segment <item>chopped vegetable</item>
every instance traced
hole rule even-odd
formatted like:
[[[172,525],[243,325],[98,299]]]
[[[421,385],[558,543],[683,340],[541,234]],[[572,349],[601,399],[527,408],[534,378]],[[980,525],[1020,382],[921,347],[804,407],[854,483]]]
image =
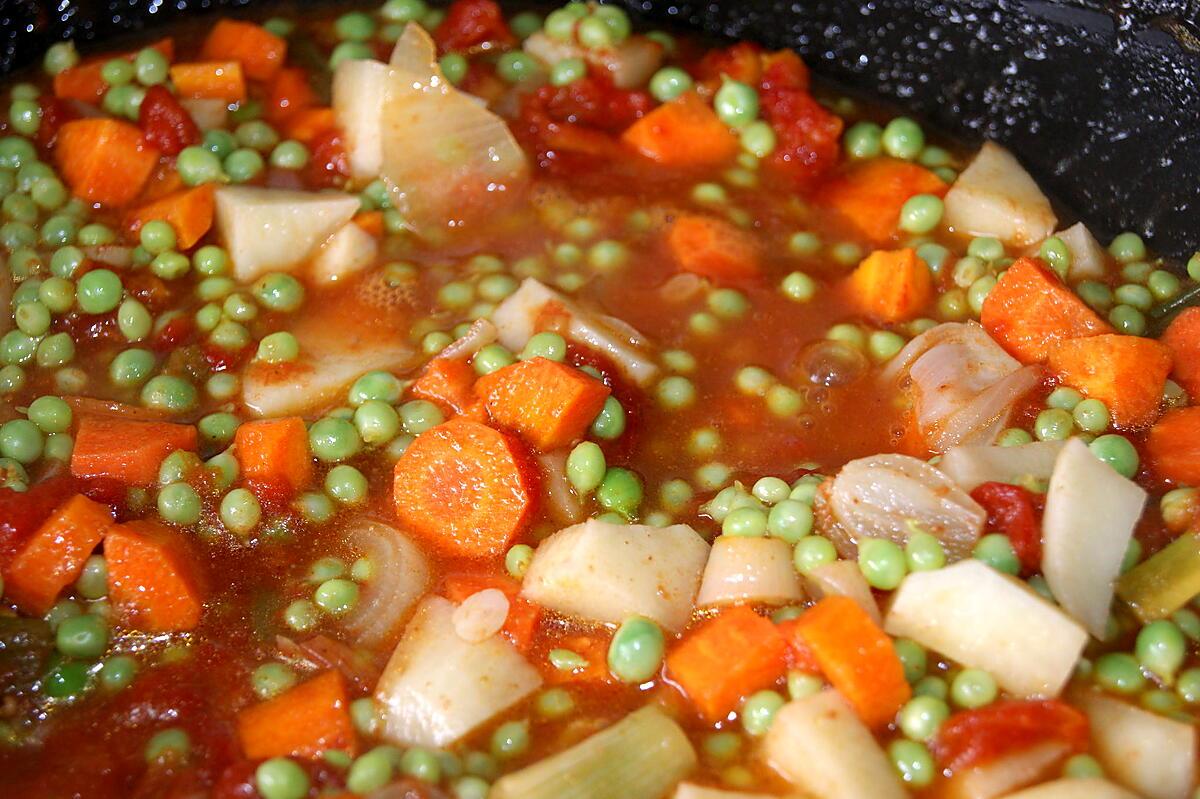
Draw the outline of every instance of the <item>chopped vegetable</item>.
[[[171,225],[177,237],[177,245],[180,250],[191,249],[209,230],[213,224],[214,205],[213,188],[210,184],[180,191],[131,211],[126,221],[131,231],[138,232],[145,223],[152,220],[163,220]]]
[[[909,320],[919,315],[933,298],[932,277],[928,267],[916,257],[915,251],[909,248],[890,251],[876,250],[860,263],[847,280],[845,285],[849,300],[862,313],[875,321],[891,323]]]
[[[416,438],[396,463],[394,478],[394,499],[397,516],[406,528],[438,550],[464,557],[499,556],[525,528],[530,520],[537,491],[537,475],[519,441],[474,421],[455,419],[432,428]]]
[[[1105,251],[1082,221],[1054,235],[1066,245],[1070,255],[1070,266],[1066,276],[1073,282],[1103,277],[1107,264],[1107,257]]]
[[[1161,478],[1194,485],[1200,483],[1200,407],[1188,407],[1168,411],[1150,429],[1145,444],[1148,459],[1154,472]]]
[[[1049,202],[1030,176],[1007,150],[990,141],[985,143],[971,164],[963,171],[945,196],[945,223],[955,231],[976,236],[990,236],[1017,247],[1024,247],[1037,243],[1051,234],[1057,221]]]
[[[714,723],[723,719],[740,705],[741,701],[755,692],[772,685],[785,673],[787,642],[774,624],[745,607],[732,607],[688,633],[666,656],[666,675],[677,684],[696,707],[706,722]]]
[[[340,62],[334,72],[332,87],[332,104],[334,116],[345,137],[344,141],[351,177],[357,180],[369,180],[379,175],[383,159],[383,105],[380,101],[387,91],[389,71],[386,65],[368,59],[351,59]]]
[[[537,357],[507,366],[481,379],[475,390],[483,397],[490,416],[498,425],[518,434],[538,450],[548,452],[569,445],[581,438],[603,407],[611,391],[602,382],[573,367],[541,357]]]
[[[687,524],[658,528],[641,525],[620,525],[597,520],[592,520],[559,531],[540,543],[523,579],[522,596],[546,608],[589,621],[618,623],[635,614],[654,620],[667,631],[676,632],[687,626],[710,547]]]
[[[104,551],[108,572],[109,596],[124,624],[133,628],[153,633],[193,630],[200,622],[204,600],[193,559],[180,535],[156,521],[144,520],[115,525],[107,531],[104,541]]]
[[[810,569],[803,577],[806,590],[810,597],[817,600],[832,597],[845,597],[854,601],[876,624],[881,624],[882,618],[879,608],[871,589],[857,563],[853,560],[837,560]]]
[[[504,636],[521,652],[529,651],[541,616],[541,610],[539,606],[519,596],[521,585],[515,580],[502,576],[458,574],[447,576],[443,588],[444,595],[453,602],[459,604],[478,592],[491,589],[501,591],[508,599],[508,610],[502,629]]]
[[[1145,623],[1168,617],[1200,593],[1200,531],[1192,531],[1184,534],[1122,576],[1116,587],[1117,594],[1129,604],[1140,620]]]
[[[927,169],[908,162],[886,158],[875,158],[855,167],[843,176],[830,182],[819,195],[819,199],[824,203],[855,232],[877,245],[886,242],[896,232],[902,206],[911,197],[922,194],[941,196],[946,193],[948,187],[941,179]]]
[[[272,491],[288,495],[301,491],[311,483],[313,474],[312,457],[309,451],[308,432],[303,420],[297,416],[243,423],[238,427],[235,438],[235,452],[243,475],[248,482],[269,487]]]
[[[217,21],[208,34],[201,47],[201,58],[216,61],[235,61],[240,63],[248,78],[258,81],[268,81],[283,67],[287,52],[287,42],[258,25],[249,22],[225,18]]]
[[[195,451],[197,444],[197,432],[195,426],[101,416],[88,414],[80,419],[70,463],[72,476],[83,479],[107,479],[123,485],[144,486],[153,484],[157,479],[161,462],[168,455],[176,450]]]
[[[358,216],[353,221],[345,224],[331,235],[320,247],[313,256],[310,266],[310,273],[319,284],[333,283],[346,280],[352,276],[367,269],[376,263],[379,248],[376,236],[364,228]]]
[[[1059,342],[1113,332],[1110,326],[1100,318],[1037,259],[1024,257],[1018,259],[1000,278],[983,303],[981,317],[983,326],[1006,350],[1023,363],[1044,362]]]
[[[1106,780],[1098,778],[1063,778],[1048,782],[1008,795],[1005,799],[1138,799],[1135,795]]]
[[[118,207],[126,205],[136,198],[158,162],[159,152],[143,140],[142,132],[133,125],[113,119],[94,118],[69,121],[58,130],[55,149],[56,158],[63,177],[74,194],[88,201]]]
[[[738,139],[698,95],[688,92],[673,100],[659,106],[626,129],[621,137],[624,144],[644,156],[664,165],[684,167],[706,166],[730,161],[739,149]]]
[[[1055,462],[1065,442],[1060,441],[1037,441],[1017,446],[956,446],[945,452],[937,465],[938,469],[946,474],[964,490],[971,492],[984,483],[1019,483],[1024,480],[1044,481],[1049,479],[1053,471]]]
[[[1070,750],[1067,744],[1055,739],[1041,743],[1036,743],[1026,748],[1019,748],[979,764],[965,767],[954,772],[944,785],[946,799],[991,799],[1002,795],[1007,799],[1012,791],[1048,778],[1059,772],[1064,759],[1068,757]]]
[[[1172,378],[1193,398],[1200,398],[1200,308],[1186,308],[1174,318],[1162,335],[1160,341],[1170,352],[1172,363]]]
[[[171,79],[181,97],[195,100],[200,99],[218,100],[228,104],[243,102],[248,95],[242,65],[236,61],[207,61],[203,62],[182,63],[173,65],[170,70]]]
[[[1022,572],[1028,574],[1038,571],[1042,564],[1042,532],[1031,491],[1021,486],[997,482],[979,484],[971,493],[972,498],[986,510],[988,515],[987,528],[1008,538],[1014,552],[1020,561]]]
[[[276,697],[244,709],[237,715],[237,731],[243,754],[248,758],[293,757],[318,760],[326,750],[341,750],[353,755],[357,749],[357,739],[349,710],[350,700],[344,678],[339,670],[332,669],[291,688]]]
[[[799,600],[803,597],[799,580],[792,563],[792,546],[779,538],[730,536],[724,535],[717,538],[712,545],[696,601],[697,606],[713,606],[745,603],[779,605]]]
[[[1070,339],[1057,343],[1049,353],[1049,368],[1057,373],[1064,384],[1079,389],[1085,396],[1103,401],[1109,409],[1116,426],[1123,428],[1136,428],[1148,425],[1157,418],[1167,376],[1171,369],[1171,354],[1167,347],[1154,340],[1134,336],[1112,335],[1097,335],[1085,338]]]
[[[1009,754],[1050,742],[1065,744],[1065,750],[1055,758],[1060,759],[1066,753],[1086,751],[1088,742],[1088,721],[1084,715],[1066,703],[1056,700],[1041,700],[1023,701],[1008,700],[994,703],[985,707],[957,712],[942,723],[932,743],[932,749],[940,766],[955,772],[986,764]]]
[[[693,214],[677,216],[667,232],[667,246],[680,270],[721,281],[726,281],[754,277],[760,270],[760,255],[756,241],[745,232],[725,221],[712,217]]]
[[[429,586],[431,575],[429,560],[414,541],[394,527],[369,518],[358,518],[349,525],[349,535],[361,556],[370,566],[371,576],[361,588],[357,605],[342,622],[342,626],[360,643],[373,644],[388,640],[408,619],[409,614]]]
[[[474,390],[476,374],[470,363],[464,359],[441,356],[429,361],[409,390],[412,396],[435,403],[447,414],[464,414],[477,400]]]

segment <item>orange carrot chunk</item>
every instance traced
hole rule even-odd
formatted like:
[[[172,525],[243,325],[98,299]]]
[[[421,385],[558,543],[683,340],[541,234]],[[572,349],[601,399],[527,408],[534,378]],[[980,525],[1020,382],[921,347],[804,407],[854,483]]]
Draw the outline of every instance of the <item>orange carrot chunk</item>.
[[[277,124],[298,112],[316,104],[317,96],[312,88],[307,70],[295,67],[281,69],[273,78],[268,88],[265,111],[268,121]]]
[[[284,124],[288,137],[309,145],[318,137],[335,128],[336,124],[332,108],[325,106],[302,109],[288,116]]]
[[[410,388],[410,392],[414,397],[432,402],[448,413],[461,414],[477,400],[473,388],[476,377],[474,369],[467,361],[459,358],[435,358],[428,363],[420,375]]]
[[[203,596],[199,587],[194,564],[178,533],[153,520],[141,520],[113,526],[105,536],[104,551],[108,569],[109,596],[126,626],[147,632],[159,633],[191,630],[199,624],[203,606]]]
[[[933,282],[929,269],[910,248],[891,251],[877,250],[861,262],[847,280],[848,298],[863,314],[879,322],[900,322],[918,317],[933,298]]]
[[[911,689],[905,678],[902,664],[889,637],[858,604],[848,597],[832,596],[821,600],[798,618],[794,631],[799,636],[830,683],[844,696],[867,726],[877,728],[892,721],[896,713],[911,696]]]
[[[502,368],[489,376],[487,394],[483,394],[488,412],[498,425],[516,433],[540,451],[547,452],[566,446],[581,438],[603,407],[611,390],[599,380],[573,367],[540,356]]]
[[[1140,337],[1111,334],[1061,341],[1051,350],[1048,364],[1060,377],[1063,383],[1079,390],[1087,397],[1101,400],[1108,406],[1115,424],[1121,428],[1138,428],[1152,423],[1158,416],[1166,380],[1171,368],[1171,351],[1160,342]]]
[[[1173,364],[1172,374],[1175,380],[1187,392],[1194,402],[1200,400],[1200,308],[1194,307],[1182,311],[1170,324],[1159,340],[1170,350]]]
[[[731,160],[739,151],[738,139],[725,124],[720,121],[710,106],[694,93],[687,93],[654,109],[628,127],[621,136],[624,144],[650,159],[668,166],[701,166],[722,163]]]
[[[176,233],[179,250],[190,249],[208,232],[213,223],[214,205],[214,188],[211,183],[201,186],[176,192],[137,209],[129,215],[127,223],[132,232],[136,233],[147,222],[153,220],[164,220],[171,224]]]
[[[236,61],[204,61],[183,63],[172,66],[169,71],[172,82],[175,86],[180,97],[191,99],[214,99],[233,103],[245,100],[247,93],[245,78],[241,64]]]
[[[775,625],[746,607],[734,607],[689,633],[666,657],[666,675],[678,685],[697,708],[707,723],[717,722],[736,709],[744,698],[775,683],[786,671],[787,643]]]
[[[288,690],[279,696],[244,709],[237,716],[238,735],[244,755],[252,760],[280,757],[318,758],[326,750],[341,750],[353,756],[357,749],[357,740],[349,711],[349,699],[344,678],[338,670],[332,669]]]
[[[467,574],[452,574],[445,578],[442,592],[446,598],[459,605],[470,596],[487,589],[501,590],[509,599],[509,610],[501,631],[518,650],[527,651],[531,645],[542,613],[541,606],[520,597],[520,583],[510,577],[499,575]]]
[[[531,519],[538,490],[537,473],[517,439],[479,423],[461,418],[453,419],[418,435],[396,463],[394,475],[394,498],[396,514],[404,527],[447,555],[476,558],[502,555],[513,539],[523,531]]]
[[[93,62],[65,69],[54,76],[53,89],[55,96],[61,99],[73,100],[98,105],[109,86],[102,76],[103,62]]]
[[[902,206],[911,197],[918,194],[932,194],[941,197],[948,189],[948,185],[929,170],[908,162],[886,158],[870,159],[844,175],[831,181],[822,192],[819,199],[856,232],[873,243],[884,243],[896,232]]]
[[[81,495],[76,495],[54,511],[15,555],[4,570],[4,595],[24,612],[41,616],[49,610],[62,590],[77,579],[85,562],[113,524],[111,509],[106,505],[91,500]]]
[[[1044,362],[1059,341],[1115,332],[1052,272],[1037,258],[1021,257],[1006,270],[983,303],[980,320],[987,332],[1018,360],[1024,363]]]
[[[88,201],[115,206],[125,206],[139,194],[158,162],[159,152],[144,141],[140,130],[132,124],[105,118],[90,118],[67,122],[59,129],[55,151],[61,173],[74,194]]]
[[[194,426],[160,422],[141,421],[101,416],[87,416],[80,420],[70,466],[72,475],[79,478],[106,478],[125,485],[151,485],[157,478],[160,464],[165,457],[176,450],[196,450],[197,434]]]
[[[757,243],[753,237],[728,222],[709,216],[686,214],[678,217],[672,224],[667,234],[667,246],[680,269],[718,280],[754,277],[759,273],[760,255]]]
[[[311,483],[313,471],[312,457],[309,451],[308,434],[303,420],[297,416],[244,423],[238,427],[235,437],[235,451],[243,475],[248,482],[266,485],[289,494],[299,492]]]
[[[215,61],[238,61],[251,80],[268,81],[283,67],[287,51],[287,42],[254,23],[223,18],[211,29],[201,48],[201,59]]]
[[[1166,412],[1150,429],[1145,443],[1148,459],[1155,472],[1162,478],[1192,485],[1200,484],[1200,407],[1187,407]]]

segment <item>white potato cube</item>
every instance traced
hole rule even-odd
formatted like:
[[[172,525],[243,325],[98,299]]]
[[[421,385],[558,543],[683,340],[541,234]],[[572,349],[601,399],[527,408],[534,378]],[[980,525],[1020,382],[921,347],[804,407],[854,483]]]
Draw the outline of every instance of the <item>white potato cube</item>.
[[[1014,247],[1025,247],[1039,242],[1051,234],[1057,221],[1049,202],[1035,182],[1012,154],[995,143],[985,142],[975,159],[959,176],[945,196],[944,222],[957,232],[977,236],[993,236]]]
[[[700,606],[709,606],[745,603],[784,604],[802,599],[802,592],[799,577],[793,564],[792,547],[781,539],[765,537],[743,537],[722,535],[715,540],[711,549],[696,602]]]

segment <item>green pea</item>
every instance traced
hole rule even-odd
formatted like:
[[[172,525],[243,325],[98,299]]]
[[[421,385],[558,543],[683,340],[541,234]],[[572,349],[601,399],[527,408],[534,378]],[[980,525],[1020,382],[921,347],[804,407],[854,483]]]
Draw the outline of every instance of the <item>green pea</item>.
[[[106,560],[102,555],[92,555],[86,560],[78,578],[75,583],[76,590],[83,598],[92,600],[99,599],[107,595],[107,580],[108,574]]]
[[[56,634],[56,648],[65,656],[78,658],[94,658],[103,654],[108,644],[108,631],[104,620],[93,614],[84,614],[64,620],[58,627]]]
[[[1137,474],[1139,467],[1139,457],[1136,449],[1128,439],[1118,434],[1106,434],[1096,438],[1088,445],[1093,455],[1109,465],[1122,476],[1131,479]]]
[[[615,634],[608,650],[607,660],[610,671],[621,682],[639,684],[652,679],[661,667],[665,651],[665,638],[660,628],[652,621],[644,617],[634,616],[625,620]]]
[[[910,639],[900,638],[893,642],[894,648],[903,666],[906,680],[911,684],[916,682],[926,674],[928,660],[926,651],[921,645]]]
[[[240,123],[234,133],[236,139],[242,146],[261,153],[270,151],[279,141],[279,137],[275,130],[267,123],[261,120],[252,120]]]
[[[462,54],[456,53],[445,53],[438,62],[443,74],[452,85],[458,86],[466,76],[469,69],[469,62]]]
[[[499,344],[489,344],[478,351],[472,359],[472,364],[478,374],[483,375],[490,374],[502,368],[513,364],[516,360],[512,353]]]
[[[566,86],[586,76],[587,72],[587,64],[582,58],[565,58],[555,63],[550,70],[549,82],[554,86]]]
[[[297,600],[289,604],[284,610],[283,615],[285,624],[291,629],[302,632],[312,629],[318,622],[318,617],[315,605],[308,600]]]
[[[358,794],[368,794],[383,787],[392,780],[396,764],[390,747],[377,747],[355,759],[347,774],[346,781],[347,788]]]
[[[1068,411],[1057,408],[1053,408],[1042,411],[1037,417],[1034,426],[1034,433],[1040,441],[1059,441],[1067,439],[1074,428],[1074,421],[1072,415]]]
[[[600,486],[605,477],[607,468],[604,454],[600,447],[592,442],[582,442],[574,448],[568,456],[565,467],[567,477],[576,491],[585,496]]]
[[[60,433],[65,432],[71,427],[72,415],[71,407],[59,397],[49,396],[41,396],[28,405],[27,418],[45,433]]]
[[[20,390],[24,387],[26,380],[25,374],[21,367],[14,365],[7,365],[0,368],[0,394],[12,394]]]
[[[1138,633],[1135,645],[1135,654],[1142,667],[1159,677],[1161,681],[1169,686],[1174,680],[1175,674],[1184,662],[1188,652],[1187,641],[1181,630],[1174,622],[1167,620],[1157,620],[1146,625]]]
[[[157,375],[146,382],[141,392],[141,401],[145,406],[175,413],[188,411],[194,408],[197,402],[197,393],[195,387],[184,378],[167,375]]]
[[[24,364],[33,360],[39,341],[18,330],[10,330],[0,341],[0,357],[6,364]]]
[[[491,737],[491,752],[497,759],[509,759],[518,757],[526,752],[530,746],[529,726],[527,721],[511,721],[500,725],[494,731]]]
[[[1176,691],[1181,700],[1190,705],[1200,704],[1200,668],[1189,668],[1180,673],[1176,681]]]
[[[656,72],[651,78],[649,84],[649,91],[654,98],[663,103],[671,101],[693,88],[693,80],[687,72],[677,67],[664,67]]]
[[[912,740],[925,741],[933,737],[950,714],[949,708],[944,700],[931,696],[916,696],[904,705],[899,712],[897,718],[898,725],[902,733]]]
[[[776,477],[767,476],[756,481],[751,490],[752,495],[767,504],[774,505],[787,499],[790,493],[790,487],[786,481]]]
[[[679,410],[690,406],[696,401],[696,391],[694,386],[688,378],[676,375],[672,375],[663,379],[658,385],[656,392],[659,403],[665,408],[672,410]]]
[[[595,493],[597,502],[606,510],[618,513],[628,518],[635,515],[643,497],[643,489],[641,479],[636,473],[621,467],[609,467]]]
[[[262,700],[270,699],[284,692],[296,684],[298,680],[297,674],[290,668],[282,663],[274,662],[268,662],[256,668],[251,675],[251,686],[256,696]]]
[[[919,531],[910,535],[905,545],[905,558],[908,570],[914,572],[934,570],[943,567],[946,562],[946,555],[940,540],[928,532]]]
[[[615,397],[609,396],[606,400],[600,412],[590,426],[590,431],[592,435],[603,440],[612,440],[617,438],[624,432],[626,425],[626,415],[624,409]]]
[[[399,417],[401,425],[406,433],[413,435],[418,435],[442,423],[446,419],[438,406],[426,400],[412,400],[401,405],[399,411]]]
[[[899,228],[910,233],[922,234],[927,233],[936,228],[941,221],[944,210],[944,205],[942,199],[936,195],[926,194],[919,194],[911,197],[903,204],[900,214]]]
[[[881,147],[890,156],[905,160],[913,160],[919,155],[925,144],[925,136],[919,125],[914,121],[905,117],[898,117],[889,122],[881,134]]]
[[[325,491],[334,499],[346,505],[355,505],[360,504],[365,500],[368,490],[368,484],[365,476],[357,469],[345,464],[336,466],[327,473],[324,483]]]
[[[906,343],[903,337],[891,331],[877,330],[870,333],[867,342],[867,352],[875,362],[880,363],[886,362],[899,353]]]
[[[1122,334],[1139,336],[1145,333],[1147,325],[1146,319],[1143,313],[1135,307],[1124,304],[1118,304],[1109,312],[1108,321]]]
[[[229,531],[237,535],[243,536],[247,535],[257,527],[262,517],[261,507],[258,500],[250,490],[243,488],[238,488],[231,491],[222,498],[219,509],[219,515],[222,522]]]
[[[240,148],[229,154],[224,160],[223,165],[224,171],[234,183],[244,183],[252,180],[260,174],[265,166],[262,156],[256,151],[248,148]]]
[[[75,297],[75,286],[71,281],[56,276],[52,276],[43,281],[38,289],[38,299],[49,311],[55,314],[67,313],[73,305]]]
[[[522,50],[505,52],[496,62],[496,74],[503,80],[509,83],[520,83],[542,73],[540,62],[536,59]]]
[[[759,114],[759,97],[756,89],[745,83],[726,78],[714,96],[713,100],[714,108],[719,119],[728,126],[735,128],[742,128],[756,120]]]
[[[802,272],[796,271],[787,275],[782,282],[780,288],[787,297],[798,302],[806,302],[814,298],[817,288],[817,284],[812,278]]]
[[[43,58],[43,68],[47,75],[56,75],[65,70],[78,65],[80,58],[73,41],[57,42],[50,46],[46,51]]]
[[[968,668],[960,671],[951,681],[950,694],[952,701],[958,706],[969,709],[979,708],[989,704],[998,697],[998,687],[994,678],[986,671]]]
[[[359,587],[353,581],[341,578],[335,578],[321,583],[316,589],[312,598],[317,607],[332,615],[342,615],[353,609],[357,604],[359,596]]]
[[[808,535],[801,539],[796,545],[793,552],[793,561],[796,569],[802,574],[807,574],[819,567],[835,562],[837,558],[837,552],[833,544],[827,539],[818,535]]]
[[[184,184],[190,186],[197,186],[208,183],[220,182],[225,176],[221,158],[211,151],[200,146],[190,146],[183,149],[179,154],[176,160],[176,167]]]
[[[1144,242],[1138,234],[1131,232],[1126,232],[1120,234],[1113,239],[1109,246],[1109,253],[1117,260],[1122,263],[1126,263],[1143,260],[1146,256],[1146,248]]]
[[[796,544],[811,533],[813,526],[813,513],[811,508],[803,503],[790,499],[785,499],[780,501],[772,508],[767,517],[766,531],[768,535],[786,541],[791,544]]]
[[[1095,662],[1093,672],[1096,681],[1105,689],[1117,693],[1131,695],[1139,693],[1144,687],[1147,681],[1136,658],[1130,654],[1118,652],[1111,652],[1100,656]]]
[[[175,230],[169,222],[162,220],[157,219],[148,221],[142,225],[139,234],[140,243],[146,250],[155,255],[175,249],[177,245],[177,238]]]
[[[559,362],[565,361],[567,346],[565,340],[559,334],[550,332],[541,332],[532,336],[522,350],[519,356],[519,360],[527,360],[538,357],[542,357]]]
[[[743,728],[750,736],[761,737],[767,733],[774,721],[776,714],[786,702],[785,698],[777,692],[772,690],[763,690],[755,693],[748,697],[743,704],[740,715]]]
[[[818,235],[809,231],[802,231],[793,234],[788,241],[788,251],[794,255],[801,256],[808,256],[815,255],[821,249],[821,241]]]
[[[277,757],[263,761],[255,770],[255,786],[262,799],[302,799],[308,795],[310,788],[310,782],[307,772],[299,765],[287,758]]]
[[[982,561],[998,571],[1014,576],[1020,573],[1021,566],[1020,561],[1013,549],[1011,542],[1006,535],[997,533],[983,536],[978,541],[973,550],[972,556],[976,559]]]
[[[185,525],[195,524],[199,520],[201,511],[201,500],[197,492],[190,485],[180,482],[175,482],[167,485],[160,489],[157,498],[157,508],[160,515],[163,519],[174,524]]]
[[[1154,270],[1147,279],[1147,286],[1156,301],[1161,302],[1169,301],[1178,295],[1182,288],[1181,280],[1173,273],[1163,270]]]
[[[522,579],[533,558],[533,548],[525,544],[518,544],[513,546],[505,554],[505,567],[507,572],[516,579]]]
[[[68,333],[63,332],[47,336],[40,341],[36,350],[36,360],[39,366],[51,368],[65,365],[73,359],[75,354],[75,343]]]
[[[364,443],[373,446],[385,444],[393,439],[399,432],[401,427],[400,416],[392,406],[379,400],[369,400],[357,408],[354,414],[354,423]]]
[[[0,456],[11,459],[23,465],[29,465],[36,461],[42,455],[44,444],[44,437],[41,431],[32,421],[17,418],[0,425]]]
[[[115,385],[125,387],[138,385],[148,378],[155,365],[155,358],[151,352],[141,349],[130,349],[122,352],[115,356],[109,367],[109,377]]]
[[[49,671],[42,680],[42,690],[47,696],[55,698],[68,698],[76,696],[84,692],[87,688],[88,676],[88,669],[86,664],[78,661],[69,661],[60,664]]]
[[[77,237],[78,241],[81,246],[98,246],[115,243],[116,239],[116,235],[114,231],[106,225],[98,223],[90,223],[80,228]],[[80,255],[82,259],[82,253]]]
[[[355,455],[360,451],[362,442],[356,427],[348,420],[326,417],[314,423],[309,430],[309,439],[310,449],[317,458],[326,462],[335,462],[345,460]]]
[[[117,691],[129,686],[133,681],[138,669],[137,662],[134,658],[126,655],[119,655],[106,659],[102,665],[98,674],[100,685],[108,691]]]
[[[910,740],[897,739],[888,745],[888,753],[896,770],[904,782],[917,788],[922,788],[931,784],[938,772],[930,751],[921,743]]]
[[[118,327],[124,337],[131,342],[144,340],[149,336],[153,328],[153,318],[148,309],[139,301],[133,298],[129,298],[120,303],[117,315]]]
[[[299,357],[300,347],[294,335],[286,331],[280,331],[268,335],[260,340],[256,355],[258,360],[268,363],[286,363],[294,361]]]
[[[858,565],[869,585],[882,590],[891,590],[897,587],[903,579],[907,570],[905,555],[902,549],[894,542],[887,539],[869,538],[859,542]]]
[[[121,302],[123,290],[120,278],[109,269],[95,269],[85,274],[77,283],[76,300],[81,310],[90,314],[106,313],[116,308]]]
[[[768,522],[768,515],[761,508],[750,506],[733,508],[726,516],[722,523],[722,534],[735,537],[760,537],[767,534]]]
[[[729,762],[736,758],[742,749],[742,737],[735,732],[729,731],[709,733],[702,742],[702,748],[707,759],[719,762]]]
[[[347,400],[352,407],[357,407],[368,401],[373,400],[391,404],[396,402],[400,397],[402,391],[399,379],[386,371],[372,371],[364,374],[355,381],[349,391]]]
[[[1099,399],[1083,399],[1072,409],[1072,415],[1076,426],[1082,431],[1093,434],[1100,434],[1110,426],[1111,419],[1108,407]]]

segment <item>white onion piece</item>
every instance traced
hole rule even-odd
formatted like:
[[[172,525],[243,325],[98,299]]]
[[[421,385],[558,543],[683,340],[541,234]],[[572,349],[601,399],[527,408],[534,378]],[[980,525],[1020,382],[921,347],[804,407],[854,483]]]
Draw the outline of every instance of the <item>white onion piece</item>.
[[[1138,796],[1105,779],[1094,778],[1064,777],[1059,779],[1039,784],[1033,787],[1009,795],[1004,799],[1139,799]]]
[[[369,559],[372,567],[372,577],[361,586],[359,603],[343,623],[343,628],[359,642],[369,644],[386,640],[406,622],[409,612],[428,587],[430,580],[430,567],[425,556],[414,542],[394,527],[368,518],[362,518],[352,522],[348,530],[350,538],[362,557]]]
[[[376,238],[352,221],[344,225],[327,239],[317,252],[310,265],[310,273],[317,282],[324,284],[336,282],[366,269],[374,264],[378,251],[378,243]]]
[[[1049,202],[1032,178],[1007,150],[993,142],[985,142],[977,156],[959,176],[946,195],[943,222],[957,232],[978,236],[993,236],[1009,244],[1019,247],[1031,245],[1049,236],[1057,221]]]
[[[332,105],[335,119],[342,134],[351,176],[359,185],[378,177],[383,161],[382,126],[383,100],[387,86],[389,71],[387,66],[377,61],[365,59],[346,59],[339,63],[334,72],[332,83]]]
[[[446,228],[461,226],[470,215],[492,210],[497,199],[522,187],[529,173],[526,157],[504,120],[441,78],[432,59],[418,72],[415,63],[434,50],[431,41],[425,49],[407,48],[412,51],[392,56],[414,70],[392,68],[388,77],[382,112],[382,176],[391,190],[395,205],[416,232],[427,234]],[[429,36],[419,26],[409,24],[404,36],[416,41]]]
[[[536,457],[542,472],[542,493],[546,509],[557,524],[567,526],[581,522],[585,515],[585,507],[566,477],[566,460],[569,454],[565,449],[553,452],[540,454]]]
[[[485,319],[477,319],[463,336],[453,342],[440,352],[437,357],[441,358],[460,359],[470,358],[484,347],[496,341],[497,337],[497,329],[493,323]]]
[[[509,599],[500,589],[488,588],[477,592],[467,597],[453,612],[452,621],[456,635],[471,644],[481,642],[496,634],[503,626],[509,612]]]
[[[741,537],[722,535],[713,542],[696,601],[697,606],[714,606],[746,603],[785,604],[802,598],[800,581],[792,562],[792,547],[781,539],[762,537]]]
[[[205,131],[224,127],[228,117],[228,104],[225,100],[206,98],[180,98],[179,103],[188,113],[200,130]]]
[[[444,79],[439,65],[437,61],[436,46],[434,42],[421,25],[409,22],[397,40],[389,59],[389,67],[415,76],[428,82],[432,82],[437,79]]]
[[[1002,755],[978,765],[956,771],[944,784],[944,793],[939,792],[939,797],[946,799],[995,799],[1009,796],[1011,792],[1046,778],[1070,752],[1070,748],[1060,741],[1050,741]]]
[[[1053,472],[1055,461],[1064,444],[1060,441],[1038,441],[1016,446],[957,446],[946,451],[936,467],[948,476],[965,491],[970,492],[983,483],[993,482],[1016,483],[1025,478],[1037,480],[1048,480]]]
[[[513,351],[519,351],[535,333],[545,329],[555,329],[570,340],[588,346],[609,357],[625,377],[642,387],[652,382],[658,372],[658,367],[649,357],[647,344],[642,335],[625,323],[600,314],[588,312],[533,278],[527,278],[516,291],[502,302],[491,315],[497,327],[500,342]]]
[[[951,560],[968,557],[986,522],[986,511],[943,473],[922,460],[901,454],[883,454],[848,462],[829,486],[826,501],[835,526],[827,532],[843,558],[853,558],[857,556],[857,542],[867,538],[886,538],[902,545],[917,530],[928,532],[939,539]]]
[[[1104,278],[1108,257],[1104,249],[1091,233],[1084,223],[1080,222],[1055,234],[1067,247],[1071,255],[1071,262],[1068,272],[1068,277],[1072,282],[1087,279]]]
[[[643,86],[658,69],[663,60],[663,48],[659,43],[642,36],[631,36],[615,47],[600,49],[584,48],[574,43],[556,40],[539,31],[528,37],[521,46],[525,51],[551,66],[565,59],[580,58],[597,68],[606,72],[618,88],[629,89]]]
[[[878,624],[882,622],[880,610],[872,592],[856,562],[849,560],[838,560],[810,570],[804,577],[804,585],[809,595],[816,600],[831,596],[843,596],[853,600]]]

